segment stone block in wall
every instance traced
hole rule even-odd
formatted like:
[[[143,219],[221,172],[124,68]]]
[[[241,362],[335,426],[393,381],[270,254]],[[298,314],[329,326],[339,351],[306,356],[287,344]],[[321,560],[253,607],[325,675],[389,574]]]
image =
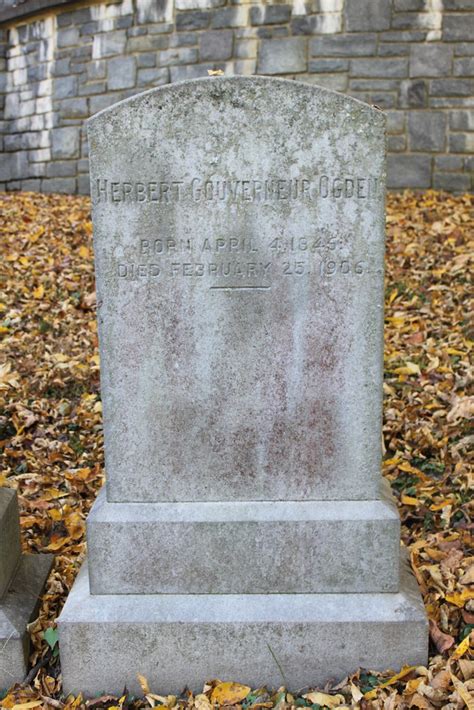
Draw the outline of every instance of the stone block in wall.
[[[57,48],[63,48],[70,47],[79,44],[79,29],[75,27],[68,27],[63,29],[59,29],[57,33]]]
[[[174,34],[169,37],[169,46],[173,48],[174,47],[193,46],[197,44],[198,40],[198,36],[195,32],[191,32],[185,33],[183,32],[181,33]]]
[[[350,85],[351,89],[362,91],[396,91],[399,84],[398,80],[394,79],[368,78],[351,78]]]
[[[115,57],[109,60],[108,59],[107,76],[107,85],[109,90],[116,90],[134,87],[136,84],[136,74],[137,70],[135,57],[131,56],[125,56],[121,57]]]
[[[60,59],[56,59],[52,67],[51,72],[54,77],[69,76],[70,72],[70,58],[64,58]]]
[[[224,30],[220,31],[208,31],[200,34],[199,43],[199,56],[201,61],[222,60],[226,60],[231,58],[233,51],[233,32],[230,30]]]
[[[446,146],[447,120],[447,113],[440,111],[428,111],[413,111],[408,114],[408,122],[409,146],[412,151],[431,152],[444,151]]]
[[[41,185],[42,192],[49,193],[55,193],[74,194],[76,191],[76,178],[68,177],[59,177],[55,178],[42,178]]]
[[[256,58],[251,59],[247,59],[237,60],[233,63],[234,65],[234,74],[237,75],[252,76],[256,74]]]
[[[393,6],[395,11],[400,12],[419,12],[425,10],[426,0],[394,0]]]
[[[297,73],[306,71],[306,50],[304,38],[284,38],[286,39],[262,40],[259,50],[257,70],[259,74],[268,74],[272,75]]]
[[[106,60],[94,60],[88,64],[87,69],[87,80],[93,80],[103,79],[106,77],[107,65]]]
[[[397,57],[408,56],[410,52],[410,44],[395,42],[397,43],[382,43],[378,43],[377,52],[379,56],[388,57]]]
[[[101,35],[96,35],[95,40],[99,46],[100,57],[109,57],[117,55],[123,55],[127,41],[126,30],[116,30],[100,34]]]
[[[469,133],[451,133],[449,136],[449,151],[456,153],[474,153],[474,131]]]
[[[326,59],[320,58],[310,60],[308,64],[308,71],[314,73],[322,73],[345,72],[349,69],[349,60],[347,59],[335,57]]]
[[[30,150],[28,154],[28,159],[30,163],[43,163],[51,159],[51,148],[42,148],[35,150]],[[46,171],[41,168],[39,172],[34,174],[44,175],[42,174]],[[30,166],[30,172],[32,167]]]
[[[209,70],[221,69],[225,71],[225,63],[203,63],[205,64],[183,65],[170,67],[170,79],[172,83],[179,81],[204,77],[207,77]]]
[[[341,73],[337,74],[311,74],[301,78],[301,80],[310,83],[335,91],[345,92],[347,90],[348,78],[346,74]]]
[[[39,178],[29,178],[31,179],[22,180],[20,190],[27,192],[36,192],[40,191],[41,181]]]
[[[442,37],[444,41],[472,41],[474,34],[474,13],[461,13],[459,14],[444,14],[443,19],[443,28]]]
[[[6,181],[29,177],[28,172],[28,157],[26,152],[20,151],[19,152],[5,153],[0,161],[0,181]]]
[[[198,48],[184,47],[182,48],[178,48],[162,51],[159,56],[158,63],[160,66],[165,67],[178,64],[194,64],[198,59]]]
[[[176,10],[183,10],[206,9],[210,9],[220,7],[226,4],[226,0],[175,0],[175,6]]]
[[[467,58],[455,59],[454,61],[453,72],[454,76],[474,76],[474,57],[465,57]]]
[[[346,29],[349,31],[377,31],[389,29],[391,21],[391,0],[345,0],[345,17]]]
[[[107,89],[107,83],[103,81],[98,82],[90,82],[83,84],[79,87],[78,94],[80,96],[88,96],[105,93]]]
[[[387,150],[390,152],[401,152],[405,151],[406,147],[406,136],[403,134],[399,134],[395,135],[389,135],[387,138]]]
[[[222,29],[229,28],[246,27],[248,24],[248,8],[240,6],[241,7],[225,7],[213,12],[211,25],[213,29]]]
[[[129,38],[127,42],[127,53],[138,52],[148,52],[165,49],[169,46],[169,38],[166,36],[156,36],[147,35],[143,36],[140,36]]]
[[[403,133],[405,128],[405,113],[401,111],[388,111],[386,114],[386,129],[388,134],[396,134]]]
[[[451,111],[450,116],[450,129],[457,131],[474,131],[474,109],[468,109],[464,110],[457,110]]]
[[[394,31],[387,31],[380,35],[381,40],[388,42],[424,42],[426,39],[426,31],[406,30],[408,31],[399,30]]]
[[[398,155],[388,155],[387,160],[387,187],[392,189],[415,188],[421,189],[430,187],[431,183],[431,164],[432,160],[431,156],[419,155]]]
[[[466,192],[470,190],[471,186],[471,179],[468,174],[458,173],[435,173],[433,187],[436,189],[446,190],[452,192]]]
[[[454,56],[474,56],[474,41],[468,42],[457,43],[453,45],[454,51]]]
[[[54,159],[79,158],[79,148],[80,144],[79,137],[79,129],[76,127],[70,126],[66,127],[56,128],[51,131],[52,139],[52,155]]]
[[[137,79],[137,85],[140,87],[151,87],[160,86],[169,83],[169,69],[166,67],[161,67],[159,68],[147,68],[138,70]]]
[[[90,194],[90,181],[89,174],[85,175],[79,175],[77,179],[77,190],[78,194],[85,195]]]
[[[54,161],[48,163],[46,170],[46,177],[71,177],[75,176],[76,170],[76,161]]]
[[[258,41],[254,39],[240,39],[235,42],[235,55],[237,59],[256,59],[258,46]]]
[[[144,54],[140,54],[137,58],[137,68],[151,68],[156,66],[156,62],[157,58],[155,53],[148,53]]]
[[[58,14],[57,19],[57,26],[61,28],[69,25],[73,25],[78,26],[83,24],[87,22],[91,19],[91,9],[88,7],[68,12]]]
[[[410,63],[410,77],[422,77],[420,76],[432,77],[445,76],[451,74],[452,54],[452,47],[438,42],[433,44],[419,44],[411,46]]]
[[[351,59],[350,73],[352,76],[363,77],[405,77],[408,73],[408,60],[403,58],[397,59],[371,58]]]
[[[5,102],[4,113],[5,119],[12,119],[19,115],[20,107],[20,98],[17,92],[7,94]]]
[[[422,108],[427,105],[428,95],[428,90],[426,82],[423,80],[410,80],[412,79],[400,82],[399,93],[399,104],[400,108]]]
[[[91,96],[89,100],[89,110],[91,116],[98,112],[110,106],[118,101],[119,99],[116,94],[109,94],[105,93],[94,96]]]
[[[204,11],[194,11],[176,15],[176,31],[181,31],[200,30],[208,28],[211,20],[211,13]]]
[[[250,21],[252,25],[277,24],[283,24],[289,22],[291,17],[291,5],[268,5],[264,6],[258,5],[260,6],[255,6],[250,9]]]
[[[269,39],[287,37],[291,34],[287,26],[259,26],[256,31],[256,36],[261,39]],[[297,34],[293,32],[294,35]]]
[[[442,156],[435,156],[435,169],[444,172],[462,171],[463,167],[463,159],[461,156],[449,155]]]
[[[430,96],[463,96],[472,97],[474,94],[474,79],[447,78],[445,79],[435,79],[431,81],[430,90]]]
[[[53,85],[53,95],[54,99],[60,99],[72,97],[76,97],[78,90],[78,80],[76,76],[66,76],[62,77],[54,78]]]
[[[76,99],[63,99],[59,105],[59,115],[63,118],[86,118],[89,114],[87,106],[87,98],[78,98]]]

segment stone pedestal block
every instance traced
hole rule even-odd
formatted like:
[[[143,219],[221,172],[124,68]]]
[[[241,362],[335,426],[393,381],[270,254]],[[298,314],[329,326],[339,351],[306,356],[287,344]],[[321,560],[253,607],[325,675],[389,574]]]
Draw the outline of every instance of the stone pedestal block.
[[[172,503],[139,504],[127,503],[108,503],[103,489],[89,516],[87,531],[91,594],[204,594],[396,592],[399,584],[399,548],[400,526],[398,513],[391,501],[321,501]]]
[[[0,603],[0,691],[24,679],[28,664],[29,638],[26,625],[33,619],[39,603],[39,598],[50,570],[53,558],[49,555],[20,555],[20,535],[18,505],[16,491],[6,488],[0,488],[0,580],[1,584]]]
[[[59,625],[64,691],[68,693],[84,692],[88,697],[107,692],[120,694],[125,684],[131,693],[141,693],[136,674],[142,673],[156,692],[181,693],[185,684],[194,691],[200,691],[206,678],[235,679],[253,687],[265,685],[273,689],[283,685],[294,690],[325,683],[329,677],[340,679],[359,666],[376,670],[398,669],[405,664],[416,665],[425,663],[427,655],[427,623],[415,580],[405,568],[400,591],[394,594],[204,595],[90,595],[88,571],[84,565],[63,609]]]
[[[21,553],[18,504],[16,492],[8,488],[0,488],[0,599],[6,590],[19,563]]]

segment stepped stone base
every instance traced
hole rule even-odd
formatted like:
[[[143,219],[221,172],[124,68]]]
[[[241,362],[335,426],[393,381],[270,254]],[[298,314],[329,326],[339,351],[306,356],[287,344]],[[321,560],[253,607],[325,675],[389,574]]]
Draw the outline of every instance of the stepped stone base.
[[[54,558],[50,555],[25,555],[20,558],[18,567],[6,592],[0,600],[0,689],[5,689],[17,682],[23,681],[27,671],[28,665],[29,637],[26,626],[35,616],[39,602],[39,598],[42,592]]]
[[[334,593],[397,592],[399,583],[400,520],[392,499],[368,501],[203,502],[157,503],[108,503],[103,489],[88,516],[87,533],[92,594],[201,594]]]
[[[88,569],[84,564],[58,621],[64,689],[65,693],[82,691],[87,697],[106,693],[121,694],[125,684],[131,693],[140,694],[137,673],[145,675],[155,693],[181,693],[184,684],[195,691],[200,691],[205,681],[214,678],[239,681],[254,687],[264,685],[274,688],[284,684],[292,690],[323,684],[330,678],[339,679],[359,666],[375,670],[398,669],[405,664],[425,664],[427,660],[427,622],[419,591],[411,573],[404,564],[400,593],[343,594],[199,595],[90,595]]]

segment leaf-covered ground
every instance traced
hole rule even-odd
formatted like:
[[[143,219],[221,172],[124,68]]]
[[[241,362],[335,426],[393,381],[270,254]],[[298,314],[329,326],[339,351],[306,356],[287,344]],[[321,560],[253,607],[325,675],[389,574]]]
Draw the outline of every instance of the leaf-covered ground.
[[[149,687],[142,677],[143,698],[105,698],[85,703],[81,698],[63,698],[54,623],[84,555],[84,520],[102,481],[103,454],[89,199],[57,195],[3,194],[0,198],[0,233],[1,267],[4,279],[0,307],[1,358],[0,363],[0,484],[18,489],[24,551],[55,553],[56,560],[41,606],[39,618],[31,624],[32,669],[25,684],[7,690],[0,705],[5,708],[137,708],[158,705],[205,710],[217,705],[232,706],[237,710],[303,707],[350,707],[391,709],[474,708],[474,662],[468,642],[474,625],[474,555],[472,543],[472,472],[468,467],[474,436],[468,425],[474,411],[474,399],[469,358],[473,334],[469,257],[474,251],[473,197],[432,192],[389,195],[387,214],[387,281],[386,286],[384,472],[399,502],[403,537],[422,591],[431,626],[431,653],[428,667],[406,668],[398,675],[356,669],[350,678],[332,678],[325,687],[296,698],[282,689],[250,689],[203,678],[203,693],[195,697],[184,691],[182,698],[158,695],[168,689]]]

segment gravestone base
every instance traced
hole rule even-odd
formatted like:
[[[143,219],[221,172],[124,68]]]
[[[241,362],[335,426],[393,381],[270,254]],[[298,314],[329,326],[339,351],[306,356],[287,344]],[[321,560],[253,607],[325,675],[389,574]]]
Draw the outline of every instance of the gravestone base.
[[[384,487],[384,499],[368,501],[248,501],[156,503],[109,503],[103,488],[88,517],[87,536],[92,594],[149,594],[158,593],[181,594],[332,593],[397,592],[399,587],[400,519],[391,495]]]
[[[284,685],[294,691],[323,684],[330,678],[339,680],[359,667],[375,670],[400,669],[404,664],[417,665],[427,663],[427,621],[417,584],[407,565],[403,564],[400,592],[396,593],[345,594],[193,595],[174,594],[152,595],[135,594],[91,595],[89,591],[89,575],[86,563],[80,572],[58,621],[64,692],[95,696],[104,693],[121,694],[125,685],[131,694],[141,694],[136,673],[146,676],[154,692],[179,694],[185,686],[200,692],[205,681],[215,678],[238,681],[254,687],[265,685],[272,689]]]
[[[52,555],[22,555],[13,577],[7,590],[0,600],[0,689],[5,689],[24,679],[28,666],[29,638],[27,630],[27,625],[34,617],[38,607],[39,599],[50,571],[53,559]]]

